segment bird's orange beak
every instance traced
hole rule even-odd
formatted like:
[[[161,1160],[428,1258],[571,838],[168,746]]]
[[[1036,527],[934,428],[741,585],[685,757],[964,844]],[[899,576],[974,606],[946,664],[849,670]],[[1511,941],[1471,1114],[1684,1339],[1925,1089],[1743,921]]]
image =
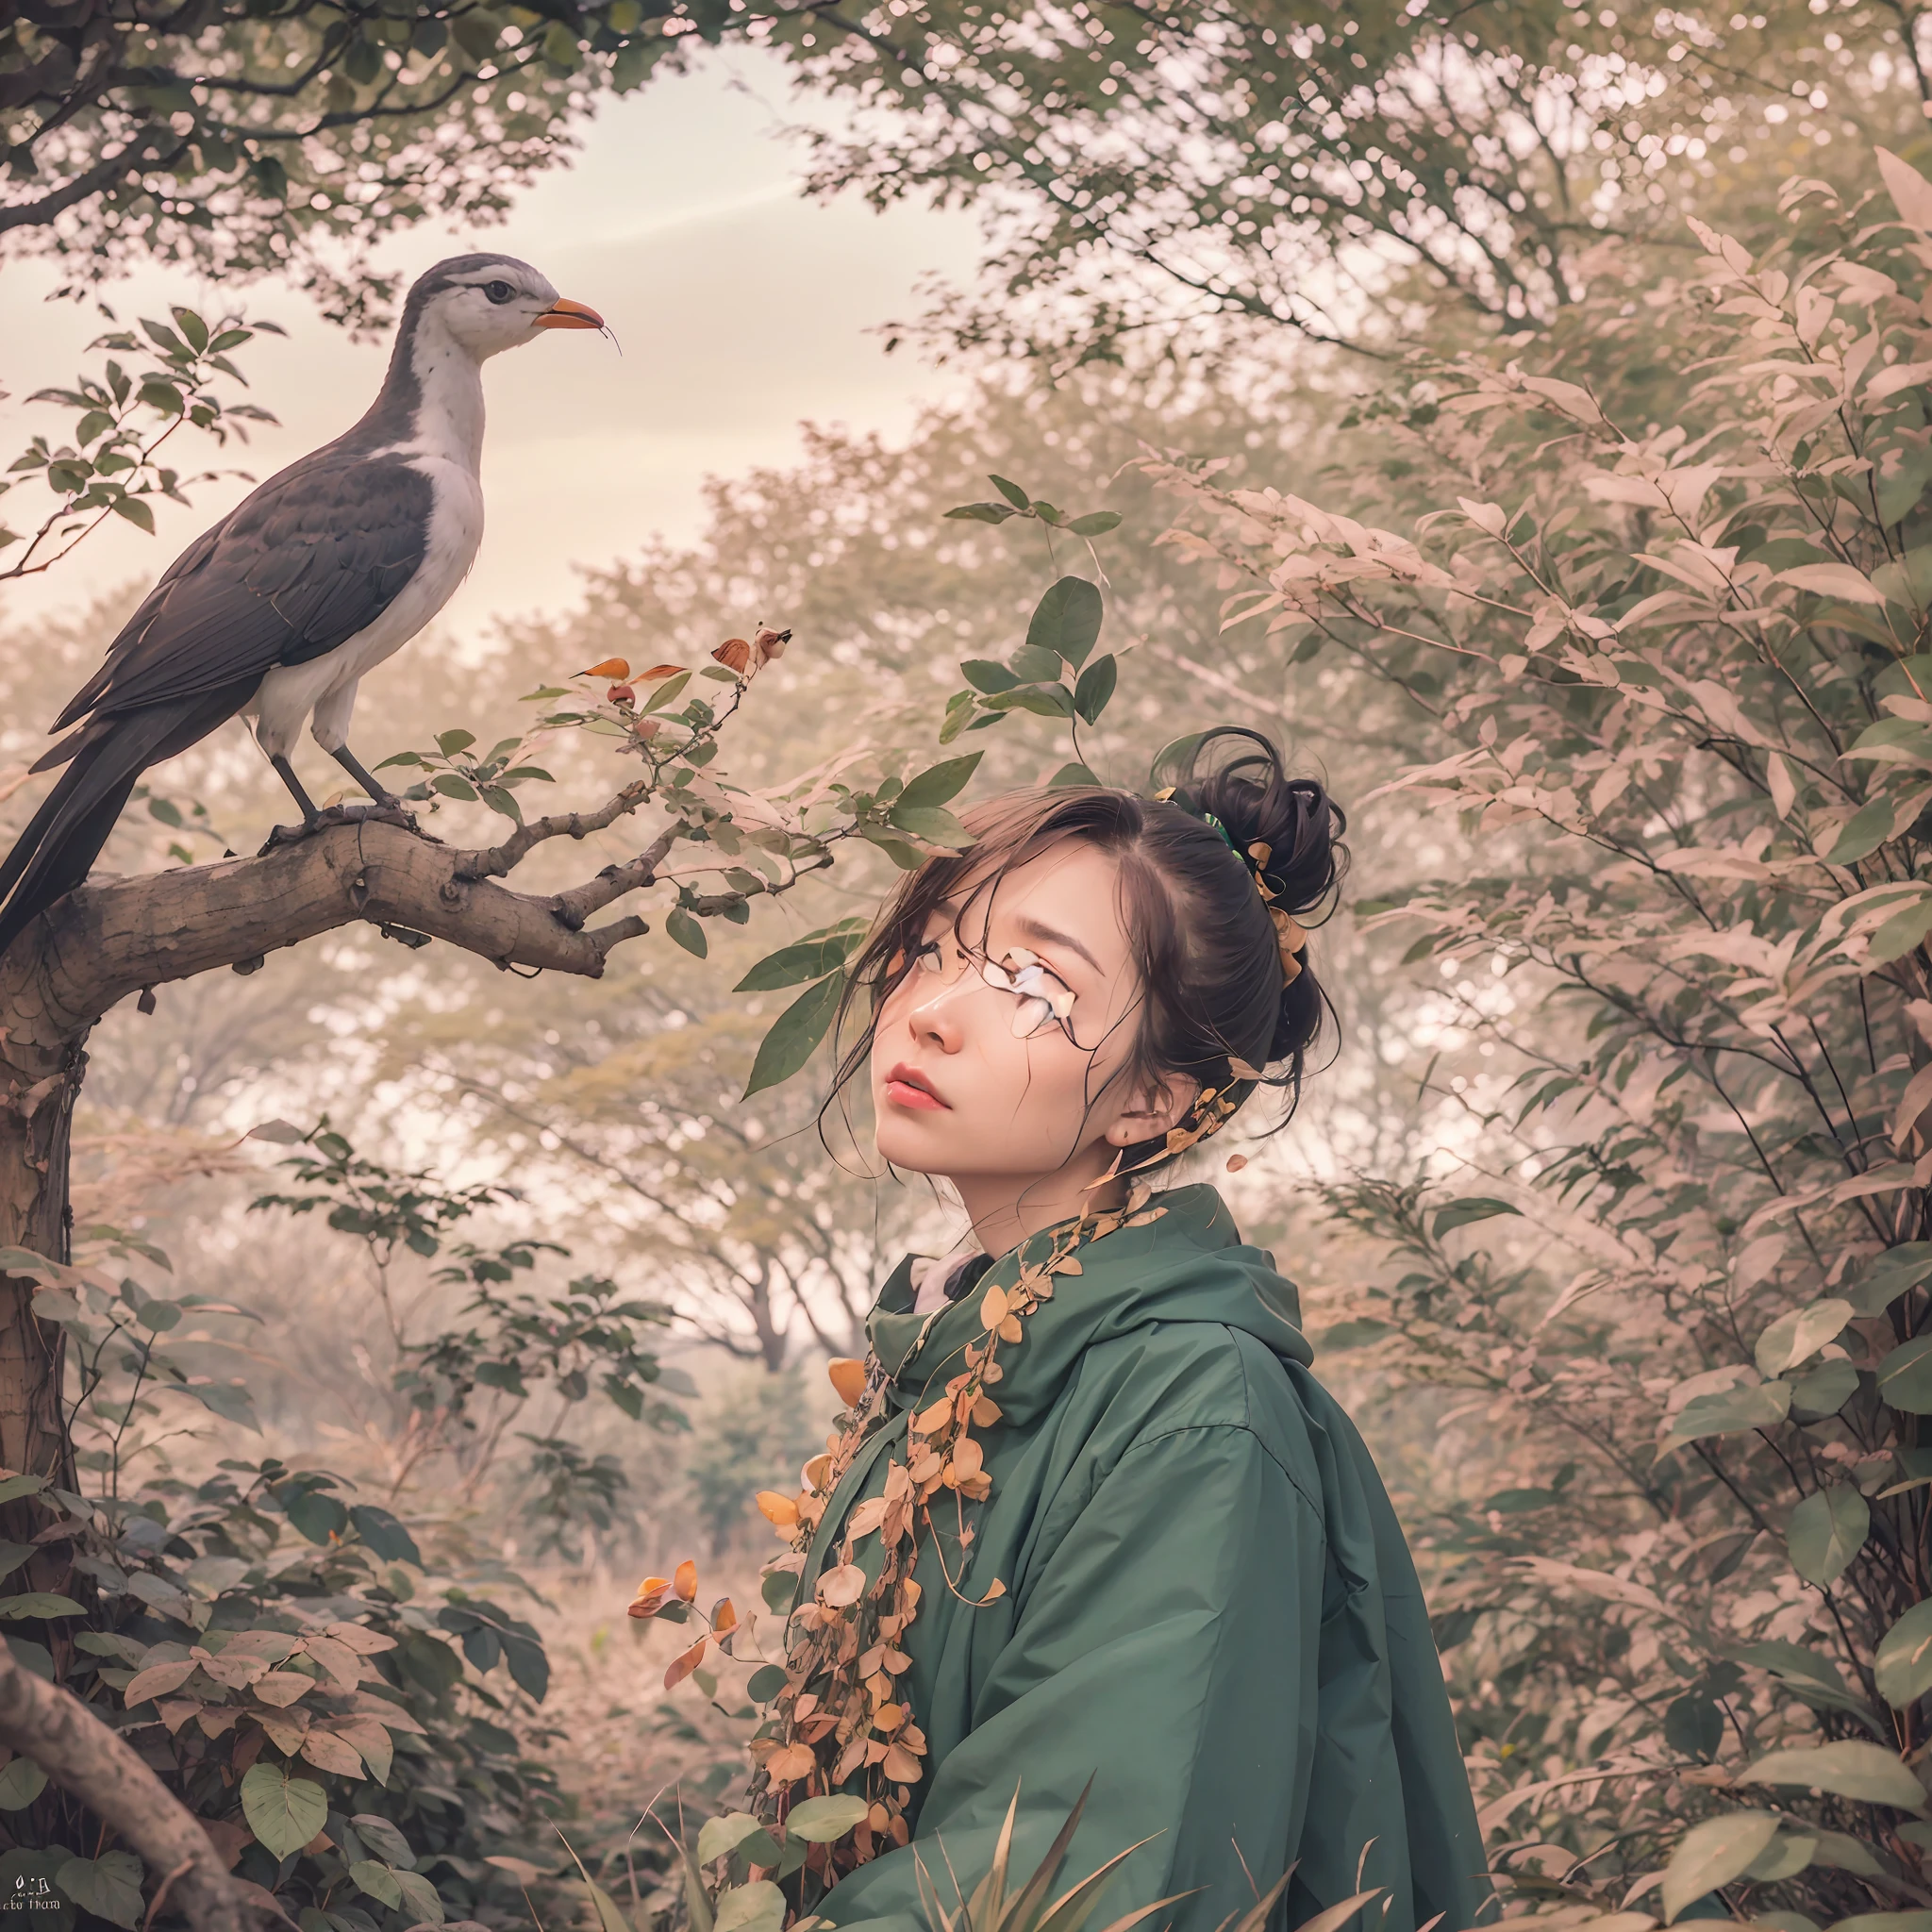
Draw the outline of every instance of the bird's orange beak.
[[[598,312],[589,307],[565,298],[559,298],[551,308],[535,317],[535,325],[540,328],[601,329],[605,326],[604,320]]]

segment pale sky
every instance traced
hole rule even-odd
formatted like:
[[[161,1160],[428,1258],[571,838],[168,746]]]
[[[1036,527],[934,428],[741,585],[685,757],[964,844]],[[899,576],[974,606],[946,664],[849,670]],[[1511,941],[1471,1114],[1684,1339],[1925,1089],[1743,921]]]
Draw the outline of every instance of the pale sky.
[[[885,348],[872,329],[915,309],[914,283],[928,269],[964,278],[974,257],[971,219],[915,208],[877,216],[858,203],[808,204],[794,191],[800,156],[774,131],[789,105],[776,62],[741,50],[603,107],[574,165],[542,177],[501,227],[414,230],[389,243],[381,259],[409,274],[471,246],[499,249],[533,261],[561,291],[600,310],[623,348],[589,333],[554,332],[487,365],[490,425],[483,465],[489,521],[480,559],[443,620],[459,634],[479,631],[491,616],[568,604],[578,581],[573,565],[608,563],[655,531],[688,540],[703,527],[702,479],[793,458],[803,420],[903,435],[922,402],[954,393],[961,378]],[[289,338],[260,337],[240,353],[251,397],[282,419],[230,456],[203,441],[183,458],[245,467],[258,479],[349,426],[378,389],[389,345],[351,343],[286,286],[267,283],[241,291],[249,311],[282,323]],[[0,307],[0,465],[36,434],[64,427],[61,411],[22,400],[40,386],[71,383],[103,322],[89,306],[46,301],[56,274],[32,262],[7,267]],[[82,603],[101,589],[154,575],[251,487],[229,479],[198,488],[190,509],[161,503],[153,540],[115,519],[48,576],[0,587],[0,622]],[[154,270],[103,291],[125,322],[183,301],[212,315],[227,305],[194,277]],[[17,530],[49,498],[37,483],[8,494],[8,520]]]

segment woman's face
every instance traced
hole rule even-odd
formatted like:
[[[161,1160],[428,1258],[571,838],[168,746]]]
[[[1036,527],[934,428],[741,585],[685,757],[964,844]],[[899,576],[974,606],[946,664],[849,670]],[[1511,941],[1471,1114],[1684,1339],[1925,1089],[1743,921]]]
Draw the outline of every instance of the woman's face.
[[[1000,1193],[1024,1210],[1029,1189],[1054,1197],[1089,1180],[1105,1172],[1117,1150],[1165,1131],[1192,1100],[1193,1083],[1166,1081],[1157,1094],[1131,1091],[1124,1076],[1141,1021],[1141,983],[1123,920],[1115,861],[1090,844],[1072,841],[1008,872],[994,888],[974,897],[969,878],[958,901],[934,912],[920,958],[881,1007],[870,1061],[879,1152],[893,1166],[955,1181],[976,1224]]]

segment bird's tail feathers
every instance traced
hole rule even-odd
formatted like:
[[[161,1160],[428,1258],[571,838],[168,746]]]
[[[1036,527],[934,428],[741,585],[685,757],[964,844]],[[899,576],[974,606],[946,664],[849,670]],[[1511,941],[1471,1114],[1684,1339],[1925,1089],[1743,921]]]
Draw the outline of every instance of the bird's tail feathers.
[[[205,700],[153,708],[129,717],[99,721],[84,729],[64,771],[0,865],[0,957],[34,918],[83,881],[106,843],[142,771],[210,730],[225,712],[204,723],[200,714],[209,708]]]

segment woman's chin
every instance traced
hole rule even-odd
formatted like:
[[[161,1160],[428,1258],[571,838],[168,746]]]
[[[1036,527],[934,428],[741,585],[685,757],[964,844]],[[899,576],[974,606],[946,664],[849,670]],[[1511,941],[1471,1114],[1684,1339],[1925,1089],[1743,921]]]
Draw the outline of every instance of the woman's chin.
[[[899,1118],[895,1111],[883,1111],[876,1127],[875,1142],[880,1158],[901,1172],[942,1176],[950,1168],[943,1151],[944,1134],[935,1131],[929,1121],[916,1121]]]

